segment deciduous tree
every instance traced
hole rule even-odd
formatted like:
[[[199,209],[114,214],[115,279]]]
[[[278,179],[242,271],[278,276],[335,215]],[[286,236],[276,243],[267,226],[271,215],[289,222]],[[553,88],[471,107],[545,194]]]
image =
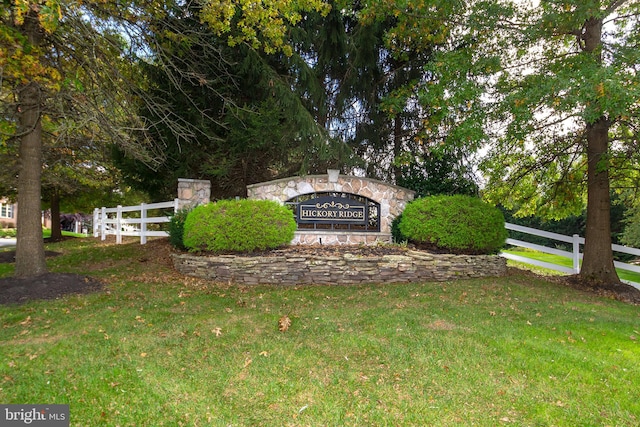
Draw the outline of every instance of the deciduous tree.
[[[582,277],[600,282],[618,282],[611,251],[610,189],[624,178],[626,186],[637,176],[640,84],[639,80],[640,2],[636,0],[562,0],[542,1],[535,5],[512,1],[447,2],[443,1],[385,2],[370,0],[362,16],[374,20],[396,15],[398,24],[387,33],[388,44],[398,56],[408,47],[429,46],[433,51],[433,60],[426,65],[424,78],[410,87],[423,107],[434,112],[429,118],[427,139],[442,136],[443,146],[455,145],[471,147],[471,152],[485,144],[491,149],[482,168],[488,178],[485,195],[496,202],[519,208],[521,213],[557,217],[580,212],[586,205],[587,219]]]
[[[505,67],[498,77],[495,94],[499,101],[498,117],[503,127],[486,165],[492,198],[513,206],[518,202],[522,213],[534,213],[557,217],[579,212],[586,202],[586,229],[583,264],[580,275],[585,279],[608,283],[619,282],[613,263],[611,244],[611,190],[637,170],[640,121],[640,54],[638,47],[640,28],[640,1],[610,0],[570,1],[542,1],[538,7],[522,7],[498,30],[511,40],[511,48],[504,57]]]

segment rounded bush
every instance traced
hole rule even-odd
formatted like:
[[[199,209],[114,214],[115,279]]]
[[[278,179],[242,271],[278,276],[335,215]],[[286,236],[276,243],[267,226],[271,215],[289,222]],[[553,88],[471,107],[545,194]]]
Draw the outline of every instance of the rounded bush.
[[[275,248],[289,244],[293,238],[297,226],[292,211],[286,207],[274,201],[262,200],[224,200],[196,207],[190,212],[185,220],[183,242],[188,249],[195,251],[204,250],[218,252],[250,252]]]
[[[439,195],[421,198],[408,203],[403,213],[398,227],[400,231],[409,241],[428,248],[453,253],[478,254],[495,254],[504,246],[507,235],[504,217],[499,209],[484,202],[479,198],[461,195],[446,196]]]

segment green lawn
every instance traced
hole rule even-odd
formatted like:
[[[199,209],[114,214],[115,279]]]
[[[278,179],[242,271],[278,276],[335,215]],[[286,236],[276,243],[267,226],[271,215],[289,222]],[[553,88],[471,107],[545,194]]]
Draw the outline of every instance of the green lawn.
[[[502,251],[509,253],[538,260],[566,267],[572,268],[573,264],[571,259],[566,257],[526,249],[518,248],[516,249],[511,249]],[[620,279],[632,281],[636,283],[640,283],[640,273],[630,271],[621,269],[617,269]]]
[[[16,238],[16,229],[0,229],[0,237],[12,238]],[[85,234],[74,233],[65,231],[61,231],[63,236],[78,237],[85,237]],[[47,238],[51,237],[51,229],[43,229],[43,238]]]
[[[86,235],[79,233],[70,232],[66,231],[62,231],[62,235],[64,236],[71,237],[86,237]],[[51,230],[49,229],[44,229],[43,232],[43,238],[47,238],[51,237]]]
[[[506,277],[451,282],[361,286],[239,287],[182,277],[171,270],[157,244],[110,245],[89,237],[47,246],[63,255],[49,259],[51,271],[89,274],[109,282],[105,292],[0,308],[0,403],[69,403],[72,426],[578,426],[640,426],[638,383],[640,376],[640,307],[569,289],[524,272]],[[278,331],[278,319],[287,314],[293,321],[287,333]],[[12,267],[4,267],[0,275],[10,275]]]

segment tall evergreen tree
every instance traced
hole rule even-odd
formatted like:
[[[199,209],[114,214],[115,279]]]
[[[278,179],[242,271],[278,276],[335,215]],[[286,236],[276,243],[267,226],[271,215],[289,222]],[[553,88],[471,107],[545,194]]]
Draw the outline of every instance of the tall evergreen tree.
[[[155,198],[165,198],[175,193],[175,184],[178,177],[206,178],[212,180],[212,195],[217,198],[245,195],[246,185],[302,171],[320,148],[330,148],[326,134],[306,109],[292,89],[292,79],[288,67],[288,58],[281,52],[267,53],[259,51],[244,43],[232,47],[200,20],[202,9],[198,4],[175,5],[171,13],[151,23],[149,36],[150,60],[142,65],[148,80],[147,97],[167,106],[162,109],[155,108],[155,103],[144,105],[140,112],[151,123],[161,123],[153,128],[157,138],[166,142],[165,158],[159,168],[150,168],[143,163],[128,159],[120,153],[116,153],[117,162],[131,181],[152,192]],[[179,87],[165,78],[168,65],[181,79]],[[171,114],[174,120],[167,124],[162,121],[163,114]],[[171,125],[178,121],[182,127],[178,133]]]

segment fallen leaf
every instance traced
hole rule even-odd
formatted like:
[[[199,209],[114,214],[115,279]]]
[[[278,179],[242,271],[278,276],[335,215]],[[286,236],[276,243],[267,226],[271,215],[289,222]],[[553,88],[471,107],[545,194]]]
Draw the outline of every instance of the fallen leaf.
[[[268,357],[268,353],[267,351],[263,351],[258,354],[265,357]]]
[[[147,357],[147,353],[144,352],[139,355],[144,358]]]
[[[283,315],[278,321],[278,327],[279,331],[284,332],[288,330],[292,323],[290,318],[286,315]]]
[[[31,316],[28,316],[24,321],[20,322],[20,325],[28,325],[31,321]]]
[[[222,335],[222,331],[220,327],[217,327],[211,330],[211,332],[215,334],[216,337],[218,337]]]

